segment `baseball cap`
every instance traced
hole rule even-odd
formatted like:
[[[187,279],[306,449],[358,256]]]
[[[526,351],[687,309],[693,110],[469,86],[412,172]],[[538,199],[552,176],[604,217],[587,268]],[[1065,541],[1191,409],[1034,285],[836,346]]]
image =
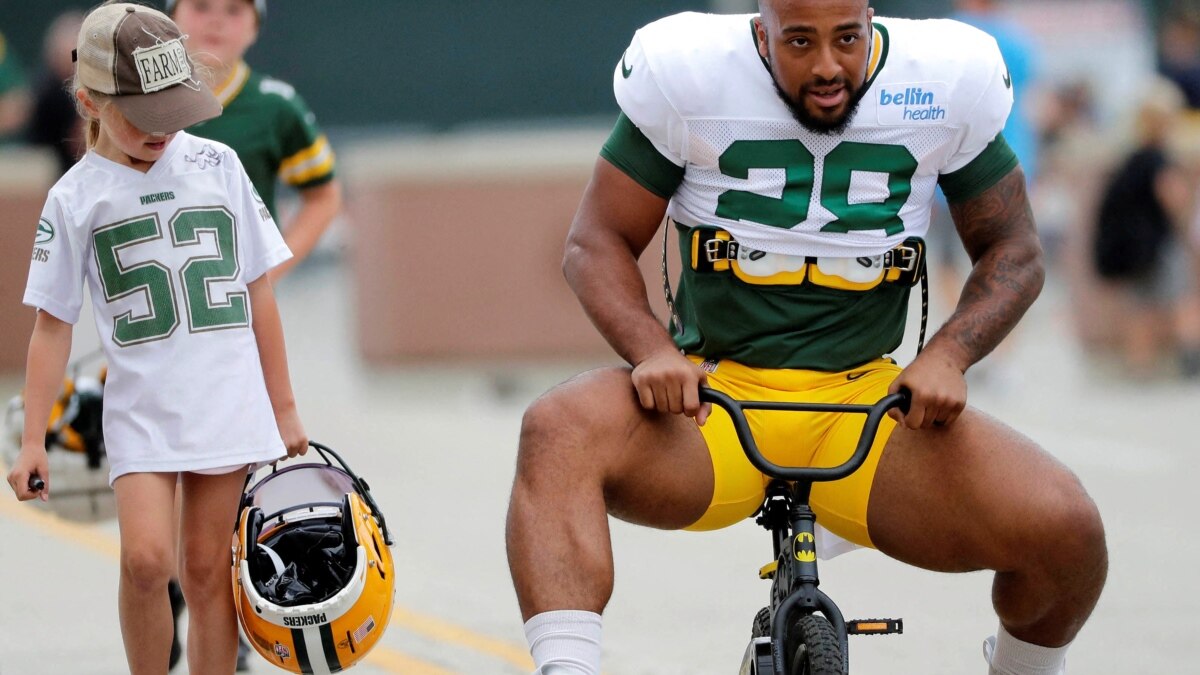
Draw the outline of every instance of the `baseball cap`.
[[[252,3],[256,11],[260,21],[265,18],[266,10],[266,0],[252,0]],[[178,0],[166,0],[165,5],[166,14],[172,15],[178,3]]]
[[[112,3],[97,8],[85,18],[77,43],[77,84],[108,95],[130,123],[145,133],[172,133],[220,115],[223,109],[206,84],[195,77],[178,27],[165,14],[147,6],[129,3]]]

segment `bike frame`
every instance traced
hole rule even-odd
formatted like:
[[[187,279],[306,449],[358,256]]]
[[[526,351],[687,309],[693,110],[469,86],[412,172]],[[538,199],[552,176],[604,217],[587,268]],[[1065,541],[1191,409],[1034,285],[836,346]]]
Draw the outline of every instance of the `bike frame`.
[[[840,480],[860,469],[868,455],[883,417],[892,407],[907,411],[909,398],[906,392],[888,395],[873,405],[738,401],[719,391],[702,387],[699,392],[701,401],[715,404],[728,412],[740,443],[748,459],[760,472],[774,479],[768,488],[759,523],[772,532],[775,556],[778,563],[773,579],[771,597],[771,650],[774,675],[785,675],[785,635],[792,616],[819,612],[829,621],[838,637],[844,667],[848,670],[848,636],[844,617],[834,601],[819,589],[815,535],[816,516],[808,504],[813,483]],[[853,455],[842,464],[832,467],[785,467],[770,462],[758,448],[746,417],[746,410],[859,414],[867,416]]]

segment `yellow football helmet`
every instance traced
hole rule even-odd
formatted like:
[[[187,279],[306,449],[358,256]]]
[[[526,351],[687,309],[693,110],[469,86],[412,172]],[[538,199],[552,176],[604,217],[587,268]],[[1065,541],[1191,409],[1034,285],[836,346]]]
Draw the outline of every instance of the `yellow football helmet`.
[[[233,584],[239,621],[250,644],[268,661],[293,673],[332,673],[346,670],[362,659],[380,639],[392,613],[395,585],[390,533],[365,481],[355,474],[338,454],[322,444],[310,442],[323,462],[290,463],[283,469],[278,464],[248,476],[233,544]]]
[[[96,378],[73,374],[64,379],[63,385],[50,411],[45,437],[47,449],[61,448],[68,451],[85,455],[89,469],[99,469],[105,452],[102,426],[103,406],[103,392],[107,371],[103,367]],[[11,443],[19,450],[24,424],[24,400],[23,392],[11,398],[5,412],[5,423]]]

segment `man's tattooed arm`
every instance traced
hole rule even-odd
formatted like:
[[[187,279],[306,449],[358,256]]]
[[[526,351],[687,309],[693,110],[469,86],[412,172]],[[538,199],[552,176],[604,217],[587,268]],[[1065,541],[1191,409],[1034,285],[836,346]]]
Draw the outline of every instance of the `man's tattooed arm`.
[[[991,352],[1013,328],[1039,294],[1044,282],[1043,255],[1026,189],[1024,173],[1017,167],[995,185],[976,197],[950,206],[951,215],[973,266],[954,313],[928,344],[947,351],[963,371]]]

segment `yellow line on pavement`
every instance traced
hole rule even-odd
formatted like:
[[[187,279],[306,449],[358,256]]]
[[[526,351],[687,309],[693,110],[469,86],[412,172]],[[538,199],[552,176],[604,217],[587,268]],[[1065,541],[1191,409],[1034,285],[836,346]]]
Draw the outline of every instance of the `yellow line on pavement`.
[[[392,622],[437,641],[451,643],[499,658],[526,670],[532,670],[532,661],[524,651],[506,642],[480,635],[442,620],[422,615],[402,607],[394,606]],[[5,495],[0,497],[0,515],[22,523],[35,530],[68,540],[113,559],[119,559],[120,553],[119,541],[90,527],[70,522],[32,505],[21,505]],[[390,672],[408,675],[453,675],[454,672],[377,643],[365,660]]]
[[[455,675],[455,671],[451,671],[429,663],[416,659],[377,643],[364,660],[371,664],[394,673],[402,673],[406,675]]]
[[[7,495],[0,495],[0,513],[31,526],[35,530],[73,541],[108,557],[119,559],[120,549],[119,542],[112,537],[92,529],[64,520],[33,505],[23,505]]]
[[[418,613],[398,606],[393,609],[392,621],[415,633],[423,635],[437,641],[457,644],[485,654],[493,656],[526,671],[533,670],[534,664],[527,651],[510,643],[478,634],[440,619]]]

